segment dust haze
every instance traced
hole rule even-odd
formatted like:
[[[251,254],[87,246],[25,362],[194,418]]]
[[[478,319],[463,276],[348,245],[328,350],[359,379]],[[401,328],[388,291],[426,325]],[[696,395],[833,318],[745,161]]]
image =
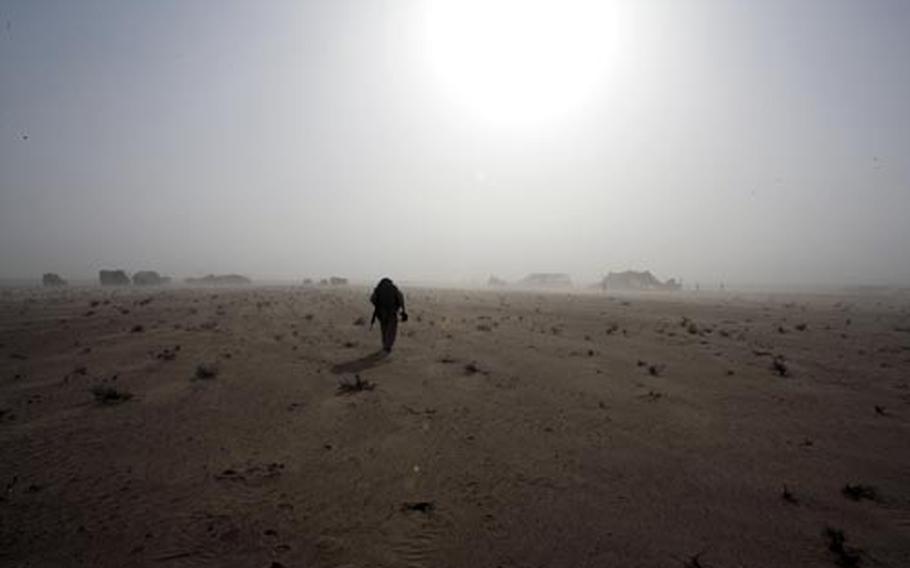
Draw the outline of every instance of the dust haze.
[[[0,1],[0,565],[42,568],[664,567],[898,568],[910,562],[910,1],[287,0]]]
[[[644,270],[694,286],[910,284],[910,224],[905,220],[910,207],[910,66],[910,10],[903,2],[619,3],[592,27],[597,43],[581,44],[578,53],[558,51],[572,34],[534,29],[525,13],[508,8],[489,30],[466,29],[477,17],[433,16],[438,2],[276,2],[40,3],[7,1],[0,6],[0,278],[36,280],[47,271],[75,280],[94,280],[99,269],[154,270],[180,278],[227,272],[287,281],[338,274],[361,281],[388,274],[408,282],[482,284],[491,274],[511,282],[534,272],[566,273],[578,284],[597,282],[610,271]],[[498,48],[533,40],[532,61]],[[472,73],[487,55],[504,65],[486,74]],[[455,46],[437,44],[450,35]]]

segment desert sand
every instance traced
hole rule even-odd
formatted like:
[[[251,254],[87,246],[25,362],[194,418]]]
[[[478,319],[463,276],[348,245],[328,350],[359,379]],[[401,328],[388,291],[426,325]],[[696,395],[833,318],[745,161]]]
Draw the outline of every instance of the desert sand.
[[[735,294],[620,295],[421,289],[404,287],[411,319],[401,326],[397,348],[387,359],[378,355],[379,331],[369,329],[368,289],[287,287],[116,289],[95,287],[51,289],[21,288],[0,290],[0,566],[302,567],[306,566],[653,567],[910,566],[910,297],[906,293],[785,295]]]

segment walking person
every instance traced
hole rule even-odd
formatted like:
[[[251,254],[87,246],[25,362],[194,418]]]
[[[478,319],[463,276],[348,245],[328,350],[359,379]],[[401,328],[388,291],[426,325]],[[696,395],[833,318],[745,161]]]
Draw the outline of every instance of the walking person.
[[[403,295],[390,278],[382,278],[373,291],[370,300],[374,307],[371,325],[378,319],[380,323],[382,339],[382,348],[386,353],[390,353],[395,342],[397,334],[397,326],[400,312],[401,321],[405,323],[408,319]]]

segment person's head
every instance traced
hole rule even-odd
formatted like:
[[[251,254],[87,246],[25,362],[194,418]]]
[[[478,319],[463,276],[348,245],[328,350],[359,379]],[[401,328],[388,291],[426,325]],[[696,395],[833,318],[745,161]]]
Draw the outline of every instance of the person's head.
[[[387,277],[383,277],[379,282],[379,286],[385,286],[392,285],[393,283],[391,279]]]

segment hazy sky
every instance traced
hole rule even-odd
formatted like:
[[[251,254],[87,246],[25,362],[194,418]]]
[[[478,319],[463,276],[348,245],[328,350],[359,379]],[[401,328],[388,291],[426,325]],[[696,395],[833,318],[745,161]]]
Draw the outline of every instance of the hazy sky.
[[[554,2],[434,3],[346,1],[302,2],[0,0],[0,277],[36,277],[48,270],[73,278],[93,277],[99,268],[152,269],[179,276],[221,271],[290,279],[333,274],[370,279],[386,274],[400,280],[484,280],[490,273],[513,280],[529,272],[569,272],[577,282],[592,281],[610,270],[650,268],[658,277],[705,283],[910,283],[910,1],[680,1],[577,4]]]

